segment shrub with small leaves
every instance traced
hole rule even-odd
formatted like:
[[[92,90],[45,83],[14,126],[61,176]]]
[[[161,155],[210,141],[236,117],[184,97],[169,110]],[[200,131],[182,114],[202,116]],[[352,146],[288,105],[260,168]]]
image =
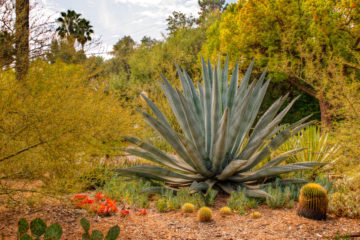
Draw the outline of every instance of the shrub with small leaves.
[[[159,212],[163,213],[168,211],[168,204],[167,199],[163,198],[159,199],[155,204],[156,208]]]
[[[285,187],[285,189],[284,189],[280,187],[272,188],[270,185],[266,190],[266,192],[271,196],[266,197],[266,203],[269,207],[274,208],[281,208],[285,206],[291,199],[291,194],[290,187]]]
[[[212,218],[212,212],[210,208],[207,207],[203,207],[199,209],[198,214],[197,216],[199,221],[203,222],[210,221]]]
[[[227,206],[233,211],[241,215],[246,215],[247,213],[246,209],[249,208],[256,208],[258,204],[257,203],[255,199],[251,199],[247,197],[244,190],[240,188],[239,187],[238,191],[231,192],[229,200],[227,202]]]

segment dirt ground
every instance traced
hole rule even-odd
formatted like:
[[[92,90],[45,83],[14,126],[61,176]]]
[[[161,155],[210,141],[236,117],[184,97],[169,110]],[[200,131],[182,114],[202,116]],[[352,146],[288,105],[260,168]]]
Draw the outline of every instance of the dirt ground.
[[[360,219],[356,219],[336,218],[330,215],[328,220],[324,221],[316,221],[303,218],[296,215],[296,208],[290,209],[271,209],[266,206],[260,206],[256,211],[260,212],[262,217],[258,219],[253,219],[249,216],[232,215],[225,217],[220,216],[218,212],[219,208],[224,205],[225,199],[220,198],[212,208],[213,212],[213,218],[212,222],[202,223],[196,220],[196,213],[190,214],[183,214],[179,211],[174,211],[166,213],[158,213],[153,206],[148,211],[148,216],[135,216],[134,211],[130,210],[130,216],[125,218],[118,216],[105,217],[101,218],[97,216],[90,216],[83,210],[74,209],[73,207],[61,204],[49,203],[45,204],[39,208],[32,209],[26,212],[22,212],[5,210],[0,210],[0,237],[2,233],[6,239],[16,239],[16,232],[17,222],[20,217],[24,217],[29,220],[39,217],[43,218],[49,224],[56,222],[60,223],[63,228],[63,239],[74,240],[81,239],[82,230],[78,221],[83,217],[87,217],[91,223],[92,229],[98,229],[106,232],[112,226],[118,224],[121,230],[119,239],[134,239],[138,240],[145,239],[204,239],[208,240],[215,239],[225,239],[229,240],[242,239],[333,239],[338,232],[342,235],[349,234],[360,234]]]

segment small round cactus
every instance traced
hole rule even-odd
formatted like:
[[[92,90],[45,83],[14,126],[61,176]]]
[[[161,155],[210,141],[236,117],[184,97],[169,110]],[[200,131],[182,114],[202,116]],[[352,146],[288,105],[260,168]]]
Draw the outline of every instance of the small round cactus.
[[[225,206],[226,207],[222,207],[220,210],[220,215],[223,216],[227,216],[232,214],[232,212],[230,208]]]
[[[199,209],[198,213],[197,217],[198,215],[198,220],[202,222],[210,221],[212,218],[212,212],[210,208],[206,207],[203,207]]]
[[[194,205],[190,203],[185,203],[182,207],[181,209],[183,213],[193,213],[195,209]]]
[[[328,206],[328,201],[327,192],[321,185],[314,183],[309,183],[302,187],[300,193],[299,202],[297,210],[297,215],[305,217],[310,219],[319,220],[325,220]]]
[[[251,213],[250,217],[253,219],[256,219],[261,218],[261,214],[259,212],[255,211],[256,212]]]

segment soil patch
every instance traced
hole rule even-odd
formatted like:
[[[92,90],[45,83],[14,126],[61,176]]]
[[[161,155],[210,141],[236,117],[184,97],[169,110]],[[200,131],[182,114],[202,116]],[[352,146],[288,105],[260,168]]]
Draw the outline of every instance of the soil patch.
[[[20,217],[24,217],[29,220],[39,217],[43,218],[49,224],[56,222],[60,223],[63,228],[63,239],[74,240],[81,239],[82,230],[79,224],[79,220],[85,216],[91,223],[92,229],[98,229],[105,232],[112,226],[118,224],[121,230],[120,239],[134,239],[138,240],[145,239],[202,239],[206,240],[215,239],[290,239],[324,239],[328,237],[332,238],[338,233],[342,235],[351,233],[352,234],[360,232],[360,219],[335,218],[331,215],[327,221],[316,221],[307,219],[297,216],[295,208],[291,209],[272,209],[266,206],[261,206],[255,210],[260,213],[262,217],[258,219],[253,219],[248,216],[235,215],[224,217],[220,216],[218,212],[219,208],[224,205],[225,200],[222,196],[212,208],[214,214],[213,221],[206,223],[200,223],[196,218],[196,213],[190,214],[183,214],[179,211],[174,211],[166,213],[158,213],[153,206],[148,210],[148,216],[135,216],[133,208],[130,211],[130,216],[123,218],[119,216],[103,217],[93,216],[89,216],[87,212],[83,210],[79,210],[67,205],[46,203],[40,208],[32,209],[26,212],[4,210],[0,211],[0,237],[2,233],[6,239],[16,239],[16,234],[17,222]]]

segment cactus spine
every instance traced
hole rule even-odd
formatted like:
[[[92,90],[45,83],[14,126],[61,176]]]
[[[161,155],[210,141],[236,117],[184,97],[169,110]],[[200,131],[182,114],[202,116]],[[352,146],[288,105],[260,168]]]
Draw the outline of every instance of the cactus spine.
[[[325,220],[327,211],[328,203],[327,191],[320,185],[315,183],[309,183],[302,187],[300,193],[299,202],[297,210],[297,215],[305,217],[310,219],[319,220]]]

